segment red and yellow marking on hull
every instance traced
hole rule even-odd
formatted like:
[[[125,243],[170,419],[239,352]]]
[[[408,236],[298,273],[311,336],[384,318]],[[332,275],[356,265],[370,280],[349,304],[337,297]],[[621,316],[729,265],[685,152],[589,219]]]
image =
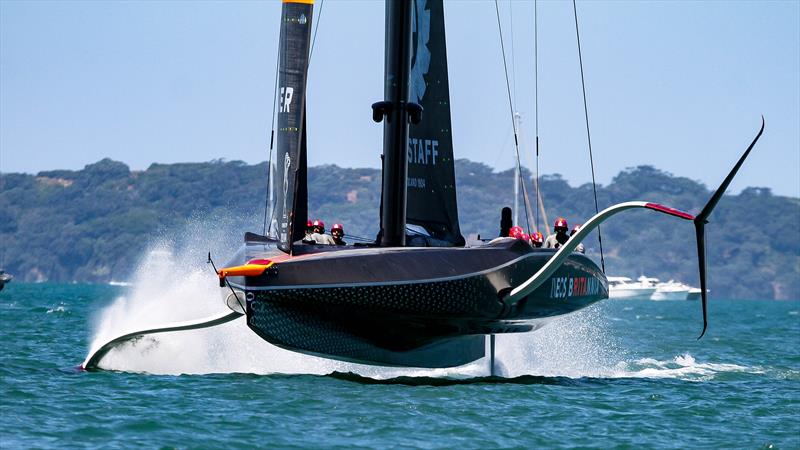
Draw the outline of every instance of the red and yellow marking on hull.
[[[260,259],[258,260],[253,260],[243,265],[223,268],[218,271],[218,275],[221,282],[228,276],[260,276],[268,269],[273,266],[276,262],[265,259]]]

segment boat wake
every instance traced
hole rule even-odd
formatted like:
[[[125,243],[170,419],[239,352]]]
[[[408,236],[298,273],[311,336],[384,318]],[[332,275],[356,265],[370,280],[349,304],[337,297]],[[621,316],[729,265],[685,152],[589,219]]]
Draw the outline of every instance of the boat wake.
[[[704,363],[698,362],[689,353],[675,357],[668,361],[660,361],[650,358],[638,359],[632,362],[622,362],[617,365],[614,377],[635,378],[676,378],[686,380],[703,381],[711,379],[718,375],[726,373],[740,373],[761,374],[766,372],[762,369],[757,367],[748,367],[734,364],[716,363]]]
[[[247,327],[243,318],[207,329],[166,333],[142,337],[113,349],[102,360],[99,367],[108,370],[170,375],[224,373],[335,375],[365,380],[403,382],[411,378],[449,382],[525,380],[535,383],[557,380],[631,378],[676,378],[690,380],[704,380],[724,372],[751,372],[758,370],[732,364],[701,363],[688,354],[664,361],[649,358],[631,359],[608,331],[607,318],[601,303],[555,321],[535,333],[497,335],[496,377],[486,378],[490,373],[488,357],[462,367],[442,369],[387,368],[335,361],[283,350],[264,341]],[[226,312],[215,278],[205,263],[205,246],[194,244],[178,250],[173,242],[164,241],[151,249],[141,261],[131,287],[96,316],[90,353],[114,336],[178,321],[192,320]]]

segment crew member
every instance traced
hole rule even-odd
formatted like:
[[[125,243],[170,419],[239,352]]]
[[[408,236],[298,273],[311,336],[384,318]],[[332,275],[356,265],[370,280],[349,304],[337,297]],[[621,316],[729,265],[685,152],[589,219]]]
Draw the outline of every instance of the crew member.
[[[531,242],[534,248],[541,248],[544,242],[544,239],[542,233],[537,231],[538,232],[534,232],[531,236]]]
[[[303,239],[302,238],[302,242],[308,244],[312,244],[316,243],[312,236],[313,232],[313,225],[311,219],[307,220],[307,225],[305,231],[305,235]]]
[[[577,233],[580,229],[582,225],[578,224],[579,225],[575,225],[571,231],[570,236],[570,238]],[[584,245],[581,243],[576,247],[575,251],[581,253],[585,253],[585,249]]]
[[[329,235],[325,234],[325,226],[323,220],[317,219],[312,224],[313,228],[313,232],[311,237],[317,244],[328,245],[335,245],[333,238]]]
[[[553,248],[557,249],[567,242],[569,238],[568,231],[568,225],[566,219],[560,216],[554,223],[554,229],[555,233],[548,236],[544,243],[544,248]]]
[[[346,243],[343,239],[344,234],[343,225],[336,222],[331,229],[331,233],[333,240],[336,245],[346,245]]]
[[[513,236],[518,240],[521,240],[529,245],[530,245],[530,237],[526,232],[522,231],[517,233]]]

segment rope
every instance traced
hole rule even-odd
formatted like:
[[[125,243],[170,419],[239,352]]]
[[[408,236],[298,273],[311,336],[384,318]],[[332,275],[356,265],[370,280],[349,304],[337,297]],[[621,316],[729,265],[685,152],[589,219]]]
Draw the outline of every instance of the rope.
[[[596,213],[599,213],[594,166],[589,123],[584,74],[582,59],[577,13],[576,4],[576,0],[573,0],[573,7],[575,23],[577,45],[578,49],[582,88],[587,138],[590,160],[594,198]],[[598,226],[597,230],[601,256],[601,268],[605,274],[604,257],[600,227]]]
[[[351,240],[355,241],[364,242],[368,243],[375,242],[375,238],[369,238],[355,235],[345,234],[344,237]]]
[[[521,175],[521,168],[519,148],[519,142],[517,133],[516,122],[514,115],[514,111],[509,80],[502,30],[498,2],[499,1],[495,0],[495,5],[498,28],[500,39],[501,47],[507,92],[510,115],[512,122],[512,126],[514,133],[516,156],[516,161],[517,167]],[[528,230],[530,230],[529,213],[526,206],[526,212],[525,216]],[[518,182],[520,182],[523,190],[523,195],[525,195],[525,186],[520,175]]]
[[[321,0],[320,3],[319,11],[313,33],[311,47],[309,55],[309,66],[311,61],[311,57],[313,56],[313,52],[317,34],[317,32],[321,18],[324,5],[324,0]]]
[[[535,220],[536,229],[539,230],[540,219],[539,212],[540,206],[539,199],[541,195],[540,193],[539,180],[539,130],[538,97],[538,26],[537,9],[538,1],[534,0],[534,62],[535,68],[534,72],[535,90],[535,150],[536,154],[535,177],[536,201]]]
[[[529,217],[531,206],[528,194],[524,184],[524,178],[520,175],[520,182],[522,186],[523,196],[524,203],[526,211],[526,222],[528,226],[528,234],[531,234],[530,222]]]

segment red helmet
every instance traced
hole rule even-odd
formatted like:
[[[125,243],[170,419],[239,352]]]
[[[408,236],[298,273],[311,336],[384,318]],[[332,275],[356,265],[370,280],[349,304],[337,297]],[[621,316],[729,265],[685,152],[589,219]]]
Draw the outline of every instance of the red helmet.
[[[578,232],[582,226],[583,225],[579,224],[574,226],[571,232],[571,234],[574,234]]]
[[[542,233],[540,232],[534,232],[531,236],[531,241],[533,241],[535,243],[543,243],[544,239]]]
[[[309,218],[307,221],[307,224],[306,228],[308,229],[313,228],[313,224],[311,220]]]
[[[332,226],[331,230],[331,234],[332,233],[337,230],[344,234],[343,224],[336,223]]]
[[[324,233],[325,227],[323,220],[317,219],[313,221],[313,226],[314,228],[318,227],[322,228],[323,233]]]
[[[524,231],[522,227],[518,226],[514,226],[510,228],[509,233],[509,237],[517,237],[517,235],[522,234]]]
[[[568,228],[567,219],[560,217],[555,221],[554,226],[555,230],[563,229],[565,232]]]

